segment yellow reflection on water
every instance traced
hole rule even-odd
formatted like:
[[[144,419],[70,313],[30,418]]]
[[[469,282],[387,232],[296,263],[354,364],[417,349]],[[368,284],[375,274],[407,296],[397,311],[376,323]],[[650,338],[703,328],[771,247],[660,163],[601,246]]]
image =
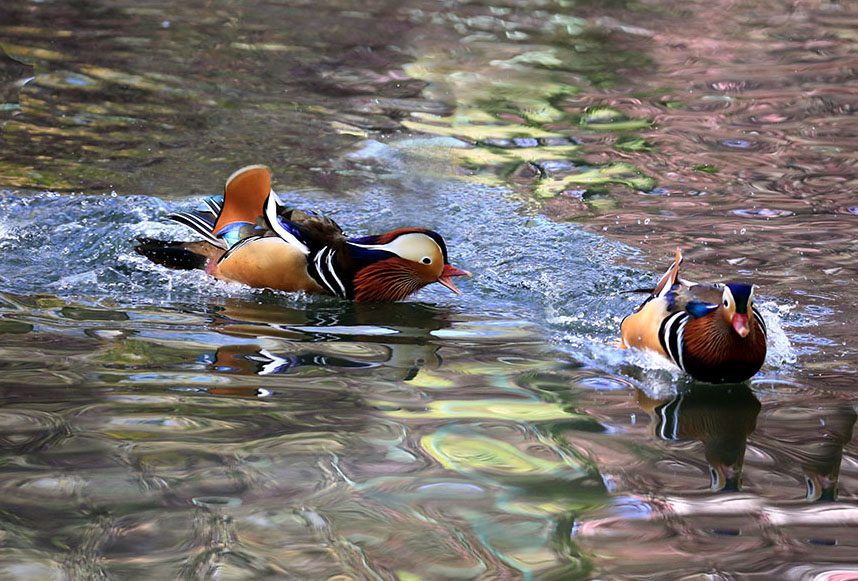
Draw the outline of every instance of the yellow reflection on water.
[[[498,476],[519,476],[540,474],[576,478],[584,473],[580,466],[573,465],[571,459],[558,456],[556,450],[549,450],[536,441],[524,441],[519,443],[528,451],[520,449],[508,442],[474,432],[465,431],[460,428],[443,428],[430,435],[424,436],[420,441],[422,448],[445,468],[463,473],[480,473]],[[545,456],[536,456],[537,452]]]
[[[523,421],[545,421],[569,418],[570,414],[564,411],[558,404],[539,401],[494,399],[481,399],[479,400],[438,400],[430,402],[425,408],[418,410],[398,410],[386,411],[385,414],[395,418],[405,419],[412,418],[491,418],[500,420]]]

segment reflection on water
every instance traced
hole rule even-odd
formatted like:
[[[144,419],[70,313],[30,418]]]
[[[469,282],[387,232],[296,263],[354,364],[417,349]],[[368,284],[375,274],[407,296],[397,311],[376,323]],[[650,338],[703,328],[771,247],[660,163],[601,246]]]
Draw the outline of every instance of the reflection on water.
[[[19,94],[24,85],[32,78],[33,68],[8,56],[0,45],[0,135],[7,121],[13,116],[20,113]]]
[[[697,386],[665,400],[656,400],[648,397],[645,392],[638,390],[638,405],[652,416],[652,430],[656,437],[668,441],[697,440],[703,444],[704,456],[711,472],[711,486],[713,490],[738,492],[740,485],[747,437],[754,431],[761,403],[746,386],[715,388],[708,386]]]
[[[40,2],[6,0],[0,4],[0,341],[1,578],[506,579],[855,578],[857,466],[854,443],[855,301],[854,29],[856,5],[836,2],[455,2],[230,2]],[[178,230],[164,216],[220,189],[225,176],[246,163],[268,163],[282,181],[274,186],[290,203],[328,213],[353,234],[419,224],[443,233],[457,262],[476,273],[459,298],[427,288],[408,304],[368,305],[254,290],[147,264],[130,250],[136,236],[169,237]],[[678,244],[686,251],[689,278],[705,281],[744,278],[754,280],[772,338],[766,367],[746,385],[717,389],[694,383],[664,362],[616,347],[619,321],[637,300],[620,292],[647,284]]]
[[[857,413],[849,400],[820,400],[810,404],[806,403],[782,408],[772,412],[769,418],[771,425],[765,433],[766,437],[782,444],[779,451],[781,460],[801,470],[805,478],[807,489],[807,499],[811,501],[832,501],[836,499],[844,446],[851,441]]]
[[[314,366],[334,372],[343,368],[382,368],[394,378],[410,380],[424,367],[435,368],[439,367],[438,346],[432,335],[434,331],[450,326],[450,312],[421,303],[369,304],[339,305],[329,309],[309,312],[305,309],[271,309],[229,300],[223,305],[215,308],[216,316],[211,326],[226,335],[244,338],[251,342],[223,346],[206,358],[217,372],[263,375],[296,371],[301,367]],[[255,343],[263,338],[266,344]]]
[[[668,578],[701,570],[688,562],[689,557],[712,559],[719,571],[735,571],[764,578],[789,578],[810,567],[822,576],[825,571],[852,571],[855,559],[847,553],[855,546],[852,528],[855,516],[853,462],[842,455],[851,438],[856,415],[851,402],[837,399],[757,400],[752,393],[740,390],[734,402],[712,393],[694,391],[660,401],[639,394],[640,405],[653,416],[648,428],[638,428],[635,413],[616,418],[632,434],[646,429],[651,439],[667,438],[669,448],[639,456],[616,457],[600,466],[601,473],[618,491],[611,504],[593,512],[575,531],[581,549],[600,552],[596,568],[611,576]],[[849,492],[838,503],[822,502],[835,500],[840,470],[840,490]],[[710,470],[714,487],[708,488]],[[841,481],[848,470],[847,482]]]
[[[521,358],[520,341],[539,340],[530,328],[509,327],[509,334],[486,335],[479,330],[486,322],[427,305],[307,305],[304,310],[230,299],[224,305],[140,325],[148,310],[126,309],[124,318],[71,318],[58,338],[71,336],[65,349],[58,344],[38,355],[28,383],[23,375],[4,381],[4,506],[21,522],[8,542],[20,549],[4,563],[10,570],[57,571],[68,575],[173,576],[177,570],[192,576],[243,571],[314,579],[343,574],[361,578],[398,573],[426,577],[497,575],[506,570],[552,571],[559,563],[549,549],[554,515],[606,502],[604,488],[589,457],[562,449],[536,429],[523,429],[520,418],[528,418],[536,425],[576,416],[516,385],[517,376],[558,366],[557,361]],[[311,363],[265,374],[264,351],[285,360],[301,352],[319,354]],[[46,378],[45,369],[58,361],[75,372],[67,386]],[[459,328],[461,339],[436,339],[431,327]],[[51,547],[58,535],[80,551],[70,555]],[[388,334],[377,333],[381,307],[389,310]],[[231,364],[229,370],[215,367],[210,348],[218,344],[217,360]],[[16,369],[13,347],[3,345],[4,360]],[[59,314],[74,310],[57,299],[51,308]],[[492,526],[498,520],[510,523],[505,529]],[[51,337],[36,333],[44,345]]]

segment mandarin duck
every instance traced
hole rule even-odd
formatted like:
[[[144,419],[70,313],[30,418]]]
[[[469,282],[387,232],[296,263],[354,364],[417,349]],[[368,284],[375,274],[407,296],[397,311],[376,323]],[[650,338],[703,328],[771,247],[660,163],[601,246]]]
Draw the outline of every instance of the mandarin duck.
[[[638,405],[650,414],[652,421],[649,428],[654,437],[667,441],[680,441],[697,440],[703,444],[704,456],[709,466],[712,490],[721,491],[739,491],[747,438],[755,430],[757,417],[761,408],[761,403],[746,385],[732,386],[726,389],[712,386],[696,385],[672,397],[665,399],[655,399],[636,387]]]
[[[197,210],[172,214],[171,219],[190,228],[203,237],[203,241],[177,242],[140,238],[135,250],[156,263],[175,269],[202,269],[217,279],[242,283],[253,287],[326,294],[354,300],[387,302],[401,300],[430,283],[438,282],[456,293],[461,294],[450,278],[471,274],[449,264],[445,242],[437,232],[420,228],[404,228],[378,235],[348,238],[333,220],[284,206],[271,187],[271,172],[266,166],[253,165],[239,169],[227,179],[223,196],[208,197]]]
[[[759,371],[766,357],[766,325],[760,313],[753,305],[754,285],[742,283],[731,283],[711,285],[698,284],[679,278],[679,269],[682,259],[681,251],[677,248],[675,262],[662,277],[647,299],[621,323],[622,348],[635,347],[655,351],[670,360],[695,379],[713,383],[732,383],[744,381]]]

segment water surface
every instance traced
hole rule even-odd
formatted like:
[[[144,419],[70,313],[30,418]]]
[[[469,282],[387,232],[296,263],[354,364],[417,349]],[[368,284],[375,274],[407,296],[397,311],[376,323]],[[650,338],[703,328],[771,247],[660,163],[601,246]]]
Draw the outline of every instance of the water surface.
[[[10,579],[95,578],[499,579],[858,578],[854,382],[856,370],[855,232],[855,7],[848,3],[764,1],[724,2],[337,2],[35,2],[12,0],[0,5],[0,333],[1,577]],[[221,189],[225,176],[246,163],[268,163],[283,199],[330,215],[356,236],[413,224],[436,229],[448,239],[452,263],[477,273],[458,298],[437,285],[397,305],[367,305],[245,288],[151,265],[131,250],[136,236],[181,237],[165,216]],[[766,366],[746,385],[720,388],[694,383],[657,359],[617,348],[618,323],[641,298],[620,291],[650,285],[679,245],[686,253],[689,279],[755,281],[772,338]]]

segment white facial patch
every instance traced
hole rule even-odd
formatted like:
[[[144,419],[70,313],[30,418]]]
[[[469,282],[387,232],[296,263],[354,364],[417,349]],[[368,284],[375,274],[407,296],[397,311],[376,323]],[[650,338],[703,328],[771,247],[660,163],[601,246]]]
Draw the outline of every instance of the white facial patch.
[[[725,309],[730,309],[733,304],[734,304],[734,300],[730,288],[724,285],[724,289],[722,295],[722,304]]]
[[[430,237],[422,233],[413,232],[398,236],[392,241],[382,245],[371,245],[355,244],[363,248],[384,250],[397,255],[405,259],[424,264],[439,264],[442,260],[442,253],[438,244]],[[430,259],[427,263],[425,259]]]

